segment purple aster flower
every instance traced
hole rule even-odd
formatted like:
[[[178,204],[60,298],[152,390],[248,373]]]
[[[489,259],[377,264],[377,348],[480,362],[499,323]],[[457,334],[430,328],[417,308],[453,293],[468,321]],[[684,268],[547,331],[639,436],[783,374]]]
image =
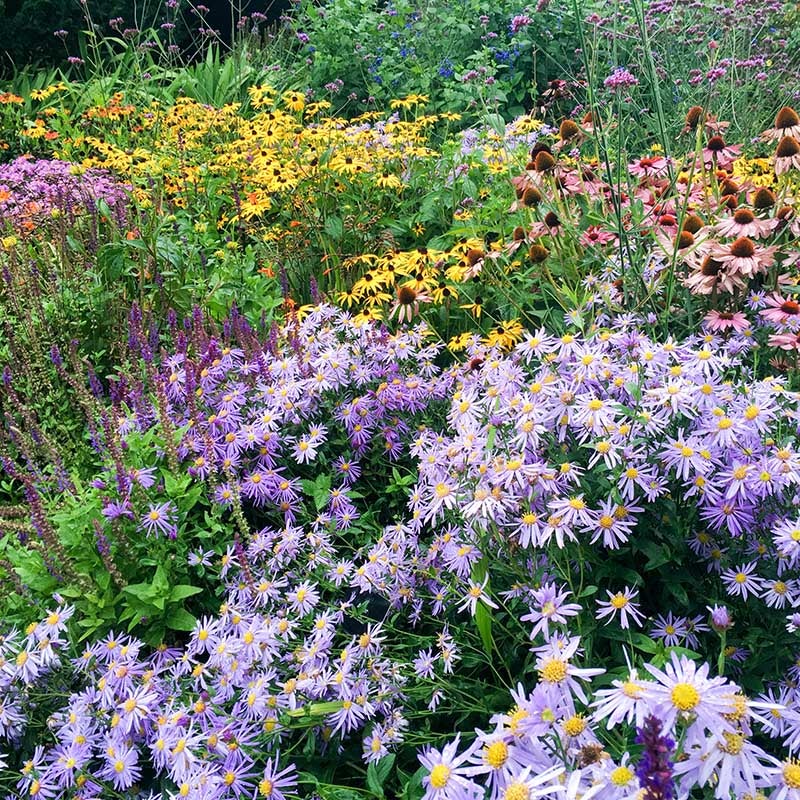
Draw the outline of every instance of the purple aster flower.
[[[429,772],[421,779],[426,792],[425,797],[431,800],[466,800],[484,795],[483,789],[468,778],[470,767],[465,764],[473,755],[478,746],[477,740],[462,753],[458,754],[460,734],[440,751],[428,746],[419,757],[419,761]]]
[[[275,758],[268,758],[265,766],[262,780],[258,783],[258,797],[268,800],[286,800],[285,792],[294,793],[297,785],[297,772],[295,764],[291,764],[279,771],[279,755],[276,754]]]
[[[170,539],[176,539],[178,531],[175,521],[175,509],[170,500],[160,505],[150,505],[148,512],[140,519],[140,528],[143,529],[148,536],[152,534],[157,535],[162,534]]]

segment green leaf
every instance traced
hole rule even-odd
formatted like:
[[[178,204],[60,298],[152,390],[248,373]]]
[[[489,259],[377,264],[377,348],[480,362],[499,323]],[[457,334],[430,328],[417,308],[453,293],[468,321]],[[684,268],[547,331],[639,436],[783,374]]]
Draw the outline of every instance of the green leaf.
[[[411,778],[405,786],[402,795],[403,800],[420,800],[424,794],[424,790],[422,782],[423,778],[429,771],[424,767],[420,767],[411,777]]]
[[[196,624],[196,618],[183,608],[178,607],[170,609],[164,622],[168,628],[181,631],[189,631],[193,630]]]
[[[190,585],[180,585],[180,584],[173,587],[169,595],[169,602],[177,602],[197,594],[201,592],[203,588]]]
[[[145,603],[151,603],[153,599],[157,596],[158,592],[154,586],[148,583],[138,583],[136,584],[129,584],[122,589],[122,593],[130,595],[139,600]]]
[[[381,798],[385,797],[383,787],[395,761],[395,757],[392,753],[380,759],[378,762],[370,762],[367,769],[367,786],[377,797]]]

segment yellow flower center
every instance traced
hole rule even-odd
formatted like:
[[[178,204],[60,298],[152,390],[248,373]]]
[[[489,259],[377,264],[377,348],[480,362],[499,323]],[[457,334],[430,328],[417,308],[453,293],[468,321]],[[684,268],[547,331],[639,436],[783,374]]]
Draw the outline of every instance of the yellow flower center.
[[[690,684],[686,683],[676,683],[671,692],[671,699],[674,706],[682,711],[689,711],[697,706],[700,701],[700,695],[696,688]]]
[[[434,766],[430,774],[430,784],[435,789],[443,789],[447,784],[450,778],[451,770],[449,767],[443,764],[439,764]]]
[[[746,740],[742,734],[723,732],[723,735],[725,739],[725,744],[720,744],[719,746],[722,751],[732,755],[738,755],[743,748]]]
[[[503,797],[503,800],[529,800],[530,796],[530,791],[525,784],[517,782],[509,785],[505,790]]]
[[[551,659],[543,665],[539,672],[540,678],[547,683],[560,683],[567,677],[568,671],[566,662],[556,659]]]
[[[625,681],[621,687],[621,692],[626,696],[630,698],[638,698],[643,688],[637,683],[630,681]]]
[[[634,776],[634,772],[629,768],[625,766],[619,766],[610,773],[610,780],[613,785],[622,787],[628,785]]]
[[[783,768],[782,774],[785,785],[792,789],[800,789],[800,765],[796,762],[787,762]]]
[[[259,784],[259,793],[264,797],[268,797],[272,795],[273,787],[273,782],[268,779],[263,779]]]
[[[573,737],[580,735],[586,729],[586,722],[581,717],[576,715],[571,717],[564,722],[563,725],[564,730],[567,735]]]
[[[495,769],[501,768],[506,762],[508,758],[508,747],[504,741],[497,741],[483,748],[483,756],[485,763]]]
[[[618,592],[611,598],[610,602],[612,606],[616,609],[621,609],[628,605],[629,601],[627,597],[623,594]]]

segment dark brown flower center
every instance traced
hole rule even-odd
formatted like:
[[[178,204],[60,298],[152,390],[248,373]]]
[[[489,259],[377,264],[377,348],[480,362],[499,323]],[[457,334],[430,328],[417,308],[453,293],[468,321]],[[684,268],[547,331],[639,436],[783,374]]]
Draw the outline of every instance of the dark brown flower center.
[[[741,208],[734,213],[733,218],[736,223],[740,225],[744,225],[752,223],[755,219],[754,214],[749,209]]]
[[[794,156],[800,153],[800,146],[795,138],[790,136],[784,136],[779,143],[776,152],[776,157],[781,158],[786,158]]]
[[[534,187],[529,187],[524,192],[522,198],[523,204],[530,207],[538,205],[542,201],[542,196],[538,189]]]
[[[535,157],[534,162],[536,171],[541,172],[552,170],[555,166],[555,160],[551,154],[545,151],[540,151]]]
[[[702,218],[695,214],[689,214],[684,219],[682,229],[695,235],[704,225]]]
[[[689,247],[694,244],[694,236],[689,231],[683,230],[677,238],[677,243],[678,249],[684,249]]]
[[[791,300],[787,300],[780,306],[780,310],[784,313],[788,315],[796,315],[800,314],[800,305],[797,301]]]
[[[775,205],[776,197],[772,191],[766,188],[759,188],[756,192],[753,198],[753,204],[755,208],[760,210],[770,208]]]
[[[707,148],[713,152],[721,152],[726,146],[725,142],[721,136],[714,136],[709,139],[707,146]]]
[[[701,271],[704,276],[715,276],[723,269],[723,264],[709,256],[707,256],[702,263],[701,267]]]
[[[560,223],[558,216],[554,212],[550,211],[545,215],[544,220],[545,224],[549,227],[559,227]]]
[[[567,119],[562,122],[559,128],[559,133],[561,140],[565,141],[570,139],[579,134],[580,130],[577,124],[572,120]]]
[[[406,286],[401,286],[397,292],[397,299],[400,304],[405,305],[411,305],[417,300],[417,292],[412,287]]]
[[[704,112],[702,106],[692,106],[687,112],[685,120],[686,127],[692,130],[696,128]]]
[[[549,251],[543,246],[535,242],[529,249],[529,257],[532,263],[541,263],[548,257]]]
[[[793,108],[787,106],[780,109],[775,118],[775,128],[781,130],[800,125],[800,118]]]
[[[755,252],[755,247],[752,241],[747,237],[739,237],[730,245],[730,254],[738,258],[749,258],[753,256]]]
[[[473,266],[483,259],[485,255],[484,251],[476,248],[471,248],[466,252],[465,257],[469,265],[469,266]]]

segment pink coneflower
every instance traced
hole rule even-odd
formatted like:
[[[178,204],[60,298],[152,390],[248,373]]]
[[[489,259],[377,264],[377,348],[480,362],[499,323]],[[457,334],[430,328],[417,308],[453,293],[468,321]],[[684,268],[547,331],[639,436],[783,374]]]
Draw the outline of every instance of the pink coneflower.
[[[588,246],[603,245],[616,240],[616,235],[608,231],[603,230],[598,226],[594,225],[586,229],[580,238],[579,243],[584,246]]]
[[[778,220],[772,218],[768,219],[758,219],[750,209],[744,208],[737,208],[732,216],[717,223],[715,229],[718,234],[725,237],[748,237],[761,238],[769,235],[778,224]]]
[[[780,109],[776,115],[773,128],[765,130],[761,135],[762,141],[778,141],[787,136],[794,137],[800,139],[800,117],[793,108],[787,106]]]
[[[712,332],[722,332],[730,330],[737,332],[741,332],[747,329],[750,325],[749,321],[742,312],[724,312],[712,310],[704,317],[704,321],[708,330]]]
[[[630,174],[640,179],[645,178],[664,175],[668,170],[669,162],[666,158],[659,156],[647,156],[629,164],[628,167]]]
[[[780,141],[776,149],[774,166],[776,175],[780,175],[787,172],[792,168],[800,170],[800,143],[792,136],[784,136]]]
[[[770,335],[768,342],[768,346],[775,347],[788,351],[795,350],[800,352],[800,333],[787,333],[783,334]]]
[[[710,138],[702,152],[704,164],[706,168],[717,167],[722,169],[726,169],[739,157],[741,150],[740,146],[736,145],[727,145],[721,135],[715,135]]]
[[[431,298],[423,292],[419,292],[410,286],[402,286],[398,289],[395,302],[388,317],[391,318],[397,313],[398,322],[411,321],[413,317],[419,314],[419,309],[420,303],[427,303],[431,302]]]
[[[774,263],[774,257],[775,247],[758,248],[750,238],[742,236],[731,243],[724,245],[720,244],[711,251],[714,258],[723,263],[728,273],[733,274],[738,273],[746,277],[751,277],[757,274],[766,272]]]
[[[795,300],[783,297],[777,293],[773,293],[765,299],[766,307],[759,312],[763,317],[772,322],[780,324],[784,324],[792,320],[796,321],[800,320],[800,304]]]

